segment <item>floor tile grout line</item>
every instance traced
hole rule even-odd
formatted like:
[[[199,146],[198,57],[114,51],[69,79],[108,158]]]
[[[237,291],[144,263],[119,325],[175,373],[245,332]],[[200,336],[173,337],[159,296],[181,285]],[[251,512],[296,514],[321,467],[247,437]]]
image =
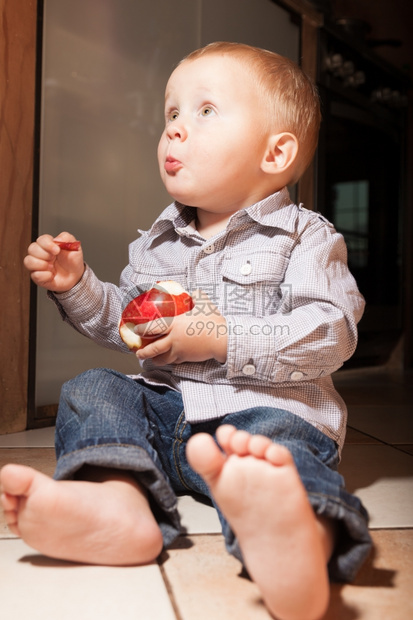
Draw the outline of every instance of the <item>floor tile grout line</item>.
[[[403,444],[399,443],[395,444],[396,443],[390,443],[378,438],[377,437],[350,425],[348,425],[348,428],[356,431],[373,440],[377,443],[375,445],[382,445],[394,448],[401,452],[406,454],[410,454],[409,452],[399,447],[401,445],[413,445],[408,442],[403,442]],[[352,442],[349,444],[344,445],[373,445],[369,443],[365,443],[361,442]]]
[[[159,567],[162,578],[175,615],[176,620],[184,620],[180,612],[179,608],[173,589],[172,585],[170,581],[167,576],[166,572],[164,568],[162,559],[160,557],[157,562]]]

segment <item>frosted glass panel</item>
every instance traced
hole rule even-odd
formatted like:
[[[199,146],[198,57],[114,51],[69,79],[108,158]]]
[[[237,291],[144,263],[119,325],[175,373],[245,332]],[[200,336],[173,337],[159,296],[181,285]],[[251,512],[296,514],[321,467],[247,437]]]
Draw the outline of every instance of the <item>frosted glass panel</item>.
[[[224,40],[241,42],[267,49],[281,54],[299,62],[300,36],[299,26],[291,21],[290,14],[271,0],[203,0],[202,5],[202,13],[201,46],[213,41]]]
[[[290,21],[289,14],[269,0],[75,0],[45,0],[41,140],[40,199],[39,230],[55,235],[66,229],[82,241],[86,260],[101,279],[116,282],[127,261],[127,246],[137,235],[136,228],[147,228],[170,201],[159,178],[156,156],[157,143],[163,128],[163,104],[165,84],[175,64],[190,51],[212,40],[237,40],[275,50],[298,60],[299,28]],[[127,373],[140,370],[135,356],[121,354],[97,346],[62,322],[53,304],[39,290],[37,335],[36,400],[37,406],[58,402],[61,383],[90,367],[107,366]]]

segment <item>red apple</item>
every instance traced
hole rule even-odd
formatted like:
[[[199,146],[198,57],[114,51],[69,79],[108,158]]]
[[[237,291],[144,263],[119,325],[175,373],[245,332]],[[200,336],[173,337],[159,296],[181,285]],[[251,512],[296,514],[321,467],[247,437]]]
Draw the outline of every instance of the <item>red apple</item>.
[[[69,242],[57,241],[53,241],[59,246],[61,250],[70,251],[77,251],[80,249],[81,243],[80,241]]]
[[[192,297],[184,290],[180,284],[174,281],[158,281],[154,287],[135,298],[127,305],[123,311],[119,324],[119,332],[122,339],[131,351],[136,351],[150,342],[156,337],[162,336],[160,335],[149,337],[142,337],[134,331],[135,325],[142,325],[151,321],[161,321],[165,326],[165,318],[171,317],[188,312],[195,306]]]

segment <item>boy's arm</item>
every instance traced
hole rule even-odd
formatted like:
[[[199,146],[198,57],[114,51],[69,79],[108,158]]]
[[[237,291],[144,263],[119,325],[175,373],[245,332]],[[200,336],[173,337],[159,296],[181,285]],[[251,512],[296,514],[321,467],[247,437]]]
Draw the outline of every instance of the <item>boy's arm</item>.
[[[100,281],[90,267],[86,265],[84,273],[80,281],[71,290],[58,294],[49,291],[49,296],[56,305],[63,320],[79,332],[104,347],[127,352],[127,347],[120,338],[118,324],[122,309],[122,290],[113,284]]]

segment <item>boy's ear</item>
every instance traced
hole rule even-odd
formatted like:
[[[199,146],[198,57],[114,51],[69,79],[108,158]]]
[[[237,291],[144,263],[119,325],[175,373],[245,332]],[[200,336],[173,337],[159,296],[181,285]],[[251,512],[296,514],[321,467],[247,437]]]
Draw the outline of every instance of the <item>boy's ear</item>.
[[[287,132],[282,132],[282,133],[271,135],[268,140],[266,152],[261,164],[261,168],[265,173],[272,174],[279,174],[287,171],[296,160],[298,152],[298,140],[294,134]]]

